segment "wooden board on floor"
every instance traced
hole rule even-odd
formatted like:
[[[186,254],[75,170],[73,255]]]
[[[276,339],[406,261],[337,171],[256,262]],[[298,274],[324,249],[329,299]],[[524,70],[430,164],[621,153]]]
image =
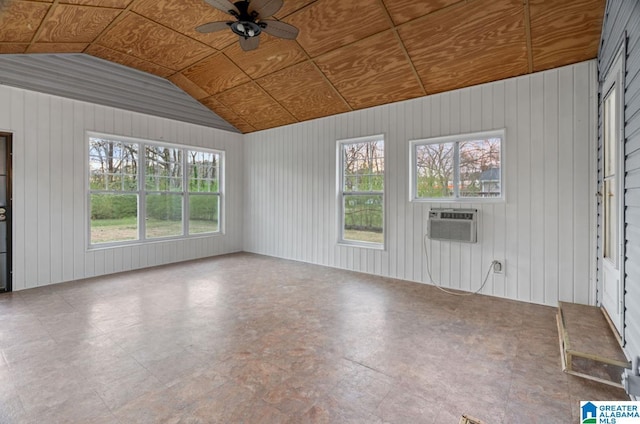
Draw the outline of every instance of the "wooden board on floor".
[[[570,349],[590,356],[607,358],[620,363],[627,363],[627,360],[617,340],[604,315],[599,307],[583,305],[571,303],[560,302],[559,307],[564,321],[565,331],[569,334],[570,340]]]
[[[570,374],[590,379],[621,388],[619,377],[623,369],[630,366],[614,332],[601,309],[597,307],[563,302],[559,302],[558,317],[558,328],[563,370]]]
[[[466,415],[463,415],[459,423],[460,424],[485,424],[484,422],[479,420],[475,418],[473,418],[465,414]]]

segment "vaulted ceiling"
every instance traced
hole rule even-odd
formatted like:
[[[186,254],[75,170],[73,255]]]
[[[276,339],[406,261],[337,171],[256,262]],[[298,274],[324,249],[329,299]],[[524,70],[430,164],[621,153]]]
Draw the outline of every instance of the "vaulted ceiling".
[[[296,41],[279,39],[263,33],[258,50],[243,52],[231,30],[202,35],[193,28],[211,21],[229,20],[229,16],[211,7],[202,0],[10,0],[0,13],[0,54],[31,53],[86,53],[166,78],[244,133],[260,130],[525,74],[586,60],[596,57],[606,0],[287,0],[275,17],[301,29]]]

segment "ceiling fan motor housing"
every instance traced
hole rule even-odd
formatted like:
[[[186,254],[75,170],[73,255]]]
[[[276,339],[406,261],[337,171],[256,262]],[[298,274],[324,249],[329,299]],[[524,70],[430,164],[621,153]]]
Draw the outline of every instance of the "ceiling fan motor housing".
[[[230,24],[231,30],[236,34],[245,38],[245,39],[257,36],[262,32],[262,28],[260,24],[255,22],[259,15],[254,11],[249,13],[248,9],[249,5],[249,1],[240,1],[233,4],[239,12],[230,9],[229,13],[236,17],[239,20]]]

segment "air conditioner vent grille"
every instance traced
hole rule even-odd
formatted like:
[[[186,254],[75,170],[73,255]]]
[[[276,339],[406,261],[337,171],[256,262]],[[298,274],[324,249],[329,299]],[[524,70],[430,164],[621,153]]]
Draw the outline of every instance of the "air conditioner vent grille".
[[[429,214],[428,229],[428,235],[430,239],[474,243],[477,241],[477,230],[476,228],[477,210],[473,209],[432,209]]]

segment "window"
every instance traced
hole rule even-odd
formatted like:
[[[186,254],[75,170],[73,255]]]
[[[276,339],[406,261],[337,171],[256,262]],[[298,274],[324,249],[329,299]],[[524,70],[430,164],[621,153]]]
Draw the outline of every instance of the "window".
[[[183,175],[182,171],[183,149],[148,145],[145,148],[145,210],[146,214],[145,221],[145,234],[147,239],[175,236],[183,235],[182,209],[183,201]]]
[[[603,174],[604,196],[603,220],[604,224],[603,239],[603,243],[604,257],[610,260],[613,265],[617,266],[618,259],[617,248],[618,229],[617,224],[618,185],[616,181],[617,165],[617,144],[619,143],[616,113],[616,92],[617,86],[615,84],[605,96],[603,111],[603,123],[604,127],[603,134],[603,154],[604,170]]]
[[[189,151],[188,156],[189,178],[189,234],[196,234],[219,231],[220,186],[219,175],[220,164],[219,155],[211,152]]]
[[[339,186],[338,190],[340,211],[340,241],[345,243],[356,244],[373,247],[384,247],[384,141],[382,135],[357,139],[339,141]]]
[[[625,105],[625,60],[626,56],[625,43],[622,43],[616,54],[612,63],[605,73],[600,89],[602,95],[599,104],[601,117],[600,150],[600,158],[598,166],[599,199],[598,206],[599,223],[598,257],[599,261],[598,265],[601,272],[598,276],[602,289],[598,291],[599,299],[618,332],[624,339],[625,281],[625,228],[625,153],[624,149],[625,135],[624,109]]]
[[[107,136],[89,135],[89,208],[90,246],[107,245],[192,235],[220,233],[221,185],[222,152],[192,149],[149,142],[136,141]]]
[[[475,201],[503,199],[502,142],[504,138],[504,130],[411,141],[411,201]]]
[[[139,145],[135,143],[127,143],[99,138],[90,138],[89,157],[90,216],[91,228],[91,243],[108,243],[135,240],[139,239],[138,222],[137,218],[139,201],[138,182],[138,157]]]

